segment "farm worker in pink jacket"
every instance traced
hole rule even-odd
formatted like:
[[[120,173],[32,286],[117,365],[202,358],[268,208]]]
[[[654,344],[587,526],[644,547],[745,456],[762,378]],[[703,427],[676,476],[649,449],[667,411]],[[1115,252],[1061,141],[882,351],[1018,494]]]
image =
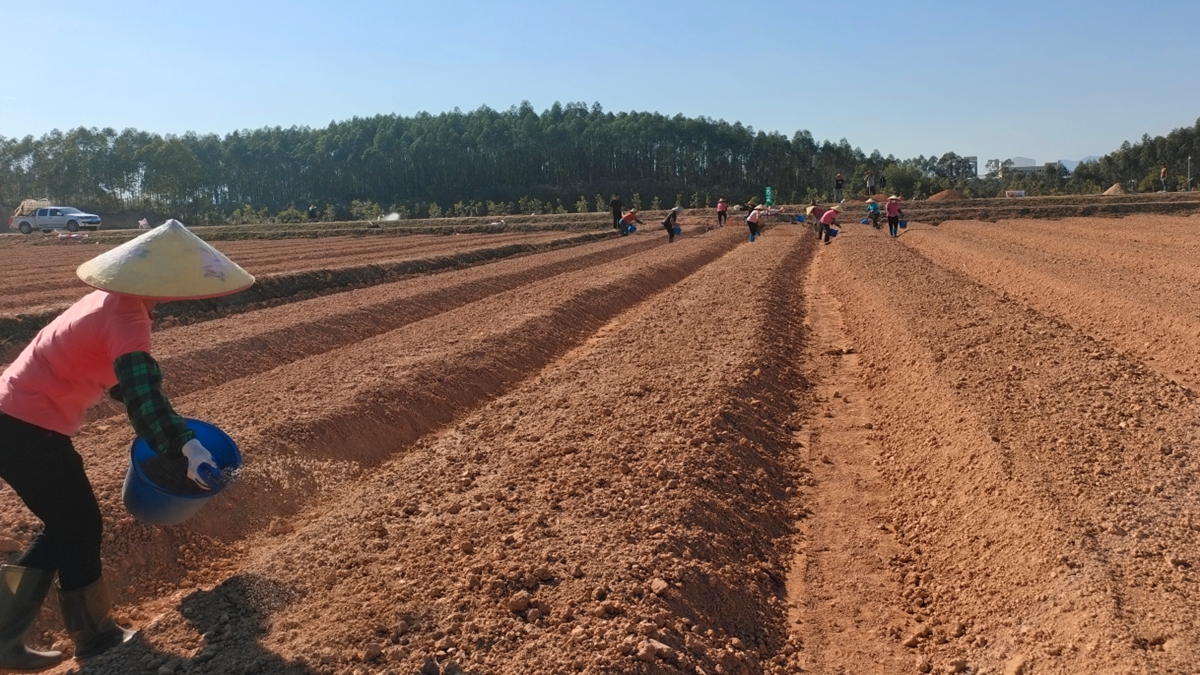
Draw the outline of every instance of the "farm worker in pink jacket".
[[[125,405],[133,429],[160,455],[186,457],[187,475],[201,488],[208,488],[201,477],[203,467],[216,468],[211,455],[174,411],[161,390],[162,373],[151,354],[152,309],[160,301],[211,298],[241,291],[253,284],[255,278],[174,220],[170,221],[81,265],[76,272],[83,282],[96,288],[43,328],[0,377],[0,476],[44,524],[15,565],[0,565],[0,668],[34,669],[47,667],[61,659],[61,652],[37,652],[26,647],[22,637],[36,617],[57,574],[57,592],[65,626],[74,641],[76,659],[96,655],[129,639],[132,633],[115,624],[110,615],[112,600],[101,572],[102,515],[82,462],[70,439],[81,429],[86,411],[107,392]]]
[[[891,195],[888,200],[886,207],[886,211],[890,237],[898,237],[898,232],[899,222],[903,212],[900,207],[900,197],[896,195]]]
[[[842,212],[843,208],[840,204],[831,207],[822,214],[819,221],[821,226],[821,231],[825,244],[829,244],[831,240],[831,232],[832,226],[836,224],[837,216]]]

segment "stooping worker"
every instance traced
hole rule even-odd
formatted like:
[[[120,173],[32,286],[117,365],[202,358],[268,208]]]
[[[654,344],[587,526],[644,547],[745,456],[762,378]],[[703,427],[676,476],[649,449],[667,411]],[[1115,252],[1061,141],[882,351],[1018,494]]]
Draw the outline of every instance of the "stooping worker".
[[[762,214],[766,207],[760,204],[751,209],[746,219],[749,230],[749,241],[753,243],[761,233],[761,222]]]
[[[188,478],[207,490],[202,474],[217,467],[211,455],[173,409],[161,390],[162,374],[151,352],[152,309],[161,301],[218,297],[246,289],[255,278],[174,220],[170,221],[79,266],[77,275],[94,289],[43,328],[0,377],[0,475],[44,526],[13,565],[0,565],[0,668],[37,669],[59,661],[62,652],[38,652],[25,647],[23,635],[34,621],[57,573],[57,594],[65,626],[74,643],[75,658],[91,657],[127,640],[133,635],[111,619],[112,600],[101,570],[102,515],[82,462],[70,439],[81,429],[86,411],[102,398],[106,390],[124,405],[134,429],[160,455],[186,459]]]
[[[823,238],[825,244],[829,244],[831,240],[831,229],[836,223],[837,217],[844,208],[839,204],[830,208],[823,213],[820,218],[821,231]]]
[[[662,222],[664,229],[666,229],[669,235],[669,243],[673,242],[676,235],[676,226],[678,214],[682,211],[681,207],[677,206],[672,208]]]
[[[900,197],[896,195],[890,195],[886,207],[887,220],[889,228],[889,233],[891,237],[897,237],[900,218],[902,214],[900,206]]]
[[[819,239],[821,236],[822,232],[820,220],[826,210],[823,206],[818,205],[814,200],[806,209],[806,215],[813,219],[813,229]]]
[[[724,197],[720,197],[717,203],[716,209],[717,213],[718,227],[723,227],[727,219],[728,204]]]
[[[631,209],[622,216],[618,222],[618,228],[621,232],[622,236],[628,235],[635,230],[634,223],[644,226],[644,223],[637,218],[637,209]]]
[[[868,198],[866,202],[866,207],[868,215],[875,229],[880,229],[879,220],[881,213],[880,207],[877,201],[873,198]]]

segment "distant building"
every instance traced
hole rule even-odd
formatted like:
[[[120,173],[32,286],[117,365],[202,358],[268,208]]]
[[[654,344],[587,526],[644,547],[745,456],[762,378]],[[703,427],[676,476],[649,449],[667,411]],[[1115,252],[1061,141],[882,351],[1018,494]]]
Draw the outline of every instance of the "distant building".
[[[999,174],[1002,177],[1013,174],[1022,173],[1033,173],[1042,171],[1043,167],[1037,165],[1034,159],[1022,157],[1014,157],[1002,162]]]
[[[970,175],[974,176],[978,176],[978,156],[966,156],[962,158],[970,164]]]

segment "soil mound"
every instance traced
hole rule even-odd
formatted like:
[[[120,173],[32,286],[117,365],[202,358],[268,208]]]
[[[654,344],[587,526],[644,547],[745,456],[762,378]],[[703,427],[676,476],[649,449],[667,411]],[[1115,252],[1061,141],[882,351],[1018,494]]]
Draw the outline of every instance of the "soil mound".
[[[952,189],[948,189],[940,192],[929,197],[927,201],[942,201],[961,200],[966,197],[956,190]]]
[[[880,193],[872,196],[878,203],[883,203],[887,201],[891,194],[885,193]]]
[[[1126,190],[1121,183],[1115,183],[1101,194],[1106,195],[1123,195],[1128,194],[1127,188]]]

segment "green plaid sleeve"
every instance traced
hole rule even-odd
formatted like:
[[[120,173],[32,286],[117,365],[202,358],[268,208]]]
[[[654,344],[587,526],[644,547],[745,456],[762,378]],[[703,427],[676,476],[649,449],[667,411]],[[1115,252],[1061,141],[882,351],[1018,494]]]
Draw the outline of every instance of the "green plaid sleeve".
[[[132,352],[116,358],[114,369],[118,379],[118,387],[133,427],[140,437],[146,440],[157,454],[179,454],[183,445],[195,437],[195,433],[186,426],[182,417],[175,413],[161,389],[162,375],[159,366],[150,354],[143,352]]]

